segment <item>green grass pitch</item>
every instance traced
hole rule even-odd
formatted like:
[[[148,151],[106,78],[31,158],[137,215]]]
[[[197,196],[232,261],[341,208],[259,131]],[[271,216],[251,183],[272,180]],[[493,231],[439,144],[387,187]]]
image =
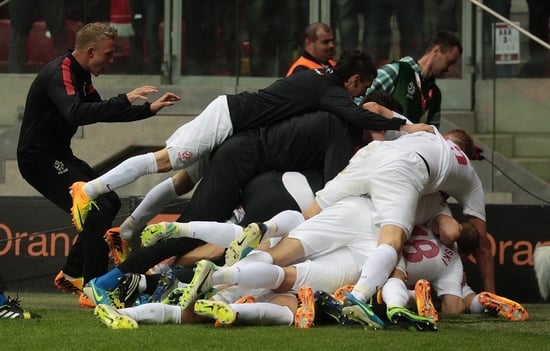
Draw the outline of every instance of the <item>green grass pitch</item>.
[[[491,316],[471,315],[441,315],[438,332],[413,332],[394,327],[388,330],[366,330],[357,327],[319,326],[303,330],[292,327],[240,326],[217,328],[212,324],[190,325],[142,325],[136,330],[111,330],[104,326],[93,314],[92,310],[79,307],[75,296],[64,293],[42,294],[36,293],[20,293],[19,297],[24,308],[43,315],[41,319],[27,320],[12,320],[0,319],[0,336],[1,350],[97,350],[121,351],[126,350],[207,350],[211,351],[232,350],[244,351],[255,350],[343,350],[370,350],[374,351],[387,350],[430,350],[477,350],[497,351],[504,350],[550,350],[550,304],[524,304],[530,315],[530,320],[525,322],[511,322]]]

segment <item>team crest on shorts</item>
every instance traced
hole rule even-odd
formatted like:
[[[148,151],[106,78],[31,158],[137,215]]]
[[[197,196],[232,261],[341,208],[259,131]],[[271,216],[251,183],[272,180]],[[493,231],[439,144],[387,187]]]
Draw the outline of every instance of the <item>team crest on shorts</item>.
[[[189,160],[191,157],[192,159],[193,153],[191,151],[187,150],[183,152],[178,152],[178,160],[183,162]]]

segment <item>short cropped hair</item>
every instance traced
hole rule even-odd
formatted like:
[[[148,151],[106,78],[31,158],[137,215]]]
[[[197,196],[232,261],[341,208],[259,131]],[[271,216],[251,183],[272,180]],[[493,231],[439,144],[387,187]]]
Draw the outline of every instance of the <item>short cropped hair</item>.
[[[428,45],[426,52],[431,51],[435,46],[439,46],[442,52],[446,52],[456,47],[457,47],[461,55],[463,51],[463,48],[460,39],[453,33],[449,31],[440,31],[433,37]]]
[[[75,50],[85,50],[90,44],[94,44],[104,39],[116,39],[118,32],[115,28],[103,23],[89,23],[84,26],[76,33],[75,46]]]
[[[324,23],[320,22],[314,22],[316,23],[312,23],[307,26],[304,32],[304,40],[307,39],[311,41],[316,41],[318,38],[317,34],[319,30],[320,29],[324,31],[325,32],[332,33],[332,30],[330,26]]]
[[[342,53],[340,59],[334,69],[335,73],[345,81],[355,74],[359,75],[362,81],[375,78],[377,70],[369,54],[364,51],[356,49],[348,49]]]
[[[460,147],[464,153],[468,156],[471,160],[476,151],[475,145],[472,137],[465,131],[461,129],[454,129],[444,135],[450,140],[453,141],[456,145]]]

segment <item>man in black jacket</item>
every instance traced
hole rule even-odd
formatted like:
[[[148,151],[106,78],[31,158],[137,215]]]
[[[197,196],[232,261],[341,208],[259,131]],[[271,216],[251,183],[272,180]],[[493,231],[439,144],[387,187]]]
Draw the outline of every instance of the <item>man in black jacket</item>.
[[[73,153],[70,146],[72,137],[79,126],[100,122],[125,122],[143,119],[154,115],[164,107],[172,105],[180,98],[172,93],[167,93],[152,103],[147,102],[138,106],[131,105],[136,101],[147,99],[147,95],[158,92],[155,86],[143,86],[128,93],[119,95],[103,101],[91,82],[91,74],[97,76],[113,62],[117,30],[101,23],[90,23],[80,29],[76,36],[74,51],[58,58],[47,64],[35,78],[28,93],[20,134],[17,153],[18,166],[23,178],[32,186],[57,206],[69,213],[71,208],[71,197],[67,190],[73,182],[90,180],[98,176],[96,172],[85,162],[77,158]],[[112,226],[112,222],[120,207],[120,201],[114,192],[97,198],[98,206],[91,209],[89,220],[71,249],[65,265],[54,281],[56,286],[78,293],[84,284],[91,279],[105,273],[108,267],[108,248],[103,239],[104,232]]]

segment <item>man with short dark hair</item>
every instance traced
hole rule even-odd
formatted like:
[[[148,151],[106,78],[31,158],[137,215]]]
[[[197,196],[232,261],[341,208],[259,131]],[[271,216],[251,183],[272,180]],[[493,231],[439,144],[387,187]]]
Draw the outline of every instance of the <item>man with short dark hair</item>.
[[[414,123],[418,123],[425,113],[426,115],[426,123],[439,127],[441,107],[441,92],[436,83],[436,78],[452,70],[462,53],[463,49],[460,40],[452,32],[439,32],[434,36],[425,53],[418,61],[412,57],[406,56],[397,61],[385,65],[378,69],[378,74],[371,86],[367,89],[367,93],[377,90],[382,90],[393,96],[403,106],[403,114]]]
[[[289,76],[297,72],[309,69],[320,68],[335,67],[336,61],[332,59],[335,53],[334,44],[335,37],[331,28],[327,24],[320,22],[316,22],[307,26],[304,33],[304,50],[302,54],[291,66],[286,75]]]

